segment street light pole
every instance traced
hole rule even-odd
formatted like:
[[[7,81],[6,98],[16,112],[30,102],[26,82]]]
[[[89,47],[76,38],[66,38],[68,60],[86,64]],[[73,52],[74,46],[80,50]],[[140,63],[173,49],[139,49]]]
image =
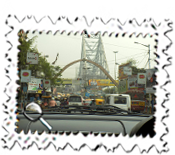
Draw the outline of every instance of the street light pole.
[[[87,74],[86,76],[87,72],[87,69],[92,69],[89,67],[83,67],[84,70],[85,68],[85,82],[84,86],[85,90],[85,95],[87,91],[87,88],[86,90],[87,86],[86,88],[86,82]]]
[[[118,51],[114,51],[115,55],[115,62],[114,71],[115,77],[114,75],[116,81],[116,53],[118,53]]]

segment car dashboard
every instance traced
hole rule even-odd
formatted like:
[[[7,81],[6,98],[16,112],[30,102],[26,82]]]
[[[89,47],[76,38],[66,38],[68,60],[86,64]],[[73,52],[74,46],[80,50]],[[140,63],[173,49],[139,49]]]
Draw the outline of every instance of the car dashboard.
[[[53,128],[50,130],[45,126],[42,124],[40,120],[34,121],[34,122],[29,120],[21,113],[18,114],[18,122],[16,122],[16,132],[19,133],[23,130],[26,135],[29,131],[29,130],[33,133],[36,131],[40,134],[44,131],[48,133],[66,132],[70,132],[95,133],[108,133],[112,134],[113,133],[117,135],[121,133],[125,136],[127,134],[131,136],[138,133],[138,131],[141,135],[143,131],[141,133],[140,130],[144,130],[143,129],[143,126],[147,125],[144,129],[146,128],[148,132],[144,134],[150,134],[149,131],[153,135],[156,133],[153,131],[154,117],[152,116],[138,114],[138,115],[119,114],[111,115],[106,115],[98,114],[100,115],[92,114],[85,114],[79,113],[63,114],[54,112],[52,113],[43,113],[42,118]],[[38,118],[38,114],[32,113],[29,115],[34,118]]]

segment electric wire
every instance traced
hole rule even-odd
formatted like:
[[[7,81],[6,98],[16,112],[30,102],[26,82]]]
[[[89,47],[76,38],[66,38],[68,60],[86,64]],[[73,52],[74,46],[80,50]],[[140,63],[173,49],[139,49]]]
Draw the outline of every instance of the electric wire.
[[[143,59],[141,60],[137,66],[137,68],[146,57],[146,55],[148,54],[144,55]]]
[[[147,49],[142,49],[133,47],[123,46],[118,45],[114,44],[107,43],[103,42],[103,44],[107,44],[110,45],[124,48],[127,48],[132,49],[130,48],[134,49],[147,51]]]
[[[126,48],[132,49],[130,48],[134,49],[147,51],[147,49],[142,49],[133,47],[125,46],[118,45],[114,44],[110,44],[110,43],[103,42],[103,44],[106,44],[119,47]],[[65,36],[59,35],[57,36],[65,37],[78,40],[81,40],[81,38],[74,38],[69,36]]]
[[[136,58],[141,57],[145,55],[146,54],[142,52],[141,56],[139,53],[140,56],[133,57],[134,55],[131,55],[131,56],[119,59],[116,60],[117,61],[123,61],[124,59],[133,58],[133,59]],[[108,61],[109,64],[114,62],[115,60],[111,60],[112,61]],[[138,54],[134,54],[136,55]],[[146,51],[146,53],[147,53],[147,52]]]
[[[147,64],[149,61],[149,59],[148,59],[145,65],[144,70],[146,68]]]

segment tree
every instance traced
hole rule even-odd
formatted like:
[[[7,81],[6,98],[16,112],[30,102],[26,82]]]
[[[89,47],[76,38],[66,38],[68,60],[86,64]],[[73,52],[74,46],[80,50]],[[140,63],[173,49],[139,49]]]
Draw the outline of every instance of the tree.
[[[131,62],[132,74],[133,75],[137,75],[137,73],[146,73],[146,70],[143,68],[137,68],[136,63],[137,65],[137,61],[135,59],[131,58],[132,59],[128,59],[125,63],[123,63],[120,65],[125,64]]]
[[[26,62],[27,52],[30,51],[34,52],[38,52],[35,46],[33,49],[32,45],[33,47],[33,44],[35,41],[37,37],[36,36],[31,39],[27,40],[28,38],[26,33],[22,30],[21,29],[18,33],[19,38],[18,40],[20,44],[17,48],[21,51],[18,52],[18,61],[19,77],[21,74],[21,70],[23,69],[27,69]],[[17,99],[20,99],[22,96],[21,97],[22,93],[22,88],[19,87],[18,90],[18,94]],[[21,85],[20,79],[19,81],[16,82],[20,85]]]
[[[20,30],[18,34],[19,38],[19,40],[18,40],[20,44],[18,47],[19,51],[20,50],[18,54],[19,65],[19,69],[25,69],[28,67],[26,66],[27,64],[26,62],[27,52],[32,52],[39,53],[36,47],[33,47],[33,45],[35,41],[37,38],[37,36],[34,37],[28,40],[27,35],[23,30]]]
[[[127,63],[131,62],[132,64],[132,66],[136,66],[137,62],[135,59],[131,58],[127,60],[126,63]]]
[[[44,56],[41,55],[43,54],[39,52],[36,45],[35,47],[34,44],[37,38],[37,36],[34,36],[34,37],[30,39],[28,38],[26,33],[22,30],[20,30],[18,34],[19,38],[20,46],[19,44],[18,48],[20,51],[18,54],[19,60],[19,76],[20,74],[20,70],[23,69],[27,69],[27,65],[28,67],[28,69],[32,71],[32,75],[35,77],[37,77],[37,71],[43,74],[41,74],[40,78],[47,79],[48,79],[52,82],[51,83],[53,86],[58,85],[57,81],[61,81],[62,82],[61,78],[58,78],[62,75],[58,73],[62,70],[61,69],[59,66],[54,66],[50,64]],[[27,52],[32,52],[37,53],[39,58],[37,66],[36,64],[27,64],[26,62]],[[58,54],[57,55],[58,57]]]
[[[60,77],[61,77],[61,74],[59,73],[61,70],[62,69],[58,66],[54,66],[49,63],[45,58],[41,56],[39,60],[40,60],[39,63],[40,68],[40,72],[42,73],[41,77],[44,79],[49,79],[51,82],[52,86],[60,85],[58,83],[58,81],[61,81],[61,83],[63,82]]]
[[[118,92],[118,88],[116,87],[109,87],[107,88],[106,88],[102,91],[106,94],[110,94],[117,93]],[[114,89],[115,89],[115,90],[114,91]]]

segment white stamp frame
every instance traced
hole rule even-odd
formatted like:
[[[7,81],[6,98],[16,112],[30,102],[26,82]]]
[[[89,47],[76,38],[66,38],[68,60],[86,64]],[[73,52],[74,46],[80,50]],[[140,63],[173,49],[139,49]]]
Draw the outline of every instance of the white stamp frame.
[[[131,152],[135,147],[139,147],[140,152],[149,152],[150,149],[154,147],[156,148],[157,152],[166,152],[169,150],[167,141],[163,139],[168,133],[168,128],[166,125],[166,119],[165,119],[168,115],[168,109],[160,104],[166,103],[169,99],[169,93],[166,89],[166,84],[171,81],[166,70],[164,66],[171,64],[170,55],[165,52],[171,47],[172,41],[165,35],[172,30],[171,26],[172,22],[169,20],[164,20],[159,24],[157,26],[155,23],[153,19],[145,20],[139,25],[135,19],[131,20],[133,24],[130,24],[128,19],[123,25],[118,19],[110,19],[106,24],[99,18],[93,19],[88,25],[86,17],[76,18],[75,16],[75,21],[70,22],[68,17],[62,17],[54,23],[52,22],[52,18],[48,16],[44,16],[43,18],[37,19],[33,16],[26,16],[20,20],[16,15],[11,15],[7,17],[7,27],[10,27],[11,30],[6,32],[6,39],[8,46],[6,53],[8,53],[6,59],[8,63],[5,67],[10,72],[10,76],[8,73],[4,74],[12,80],[6,85],[5,92],[6,95],[9,96],[10,101],[4,103],[5,119],[2,126],[7,132],[2,139],[4,142],[3,147],[13,148],[14,143],[18,142],[22,149],[28,148],[34,143],[38,145],[38,149],[45,149],[52,143],[56,150],[63,149],[69,144],[74,150],[79,150],[86,145],[91,149],[96,149],[97,146],[104,146],[107,151],[113,151],[120,146],[127,152]],[[15,107],[16,103],[15,99],[16,93],[15,93],[18,86],[15,82],[18,79],[17,74],[17,60],[18,62],[17,53],[17,45],[19,45],[17,33],[19,29],[23,29],[24,31],[31,30],[46,31],[44,32],[52,31],[53,34],[58,31],[61,32],[66,31],[66,34],[70,32],[80,34],[85,28],[89,32],[97,32],[101,30],[102,34],[107,31],[109,36],[112,33],[126,33],[136,35],[140,34],[144,36],[149,33],[150,34],[158,34],[159,38],[158,48],[157,53],[160,58],[156,60],[160,63],[156,66],[160,72],[157,72],[157,79],[158,85],[156,86],[157,92],[157,100],[158,104],[156,106],[157,110],[155,114],[156,118],[156,123],[155,127],[156,135],[153,139],[147,136],[146,138],[132,136],[134,137],[130,138],[127,136],[123,137],[121,134],[119,137],[112,136],[110,137],[107,135],[101,138],[101,135],[95,136],[92,134],[90,134],[86,137],[81,134],[76,135],[70,134],[68,137],[65,133],[62,135],[57,134],[56,136],[44,133],[42,135],[28,133],[26,136],[23,132],[18,134],[13,130],[16,128],[15,124],[16,120]],[[146,29],[143,25],[144,22],[155,25],[156,29],[149,26]],[[115,25],[119,25],[122,29],[118,28],[117,30]],[[9,58],[13,61],[8,61]],[[9,121],[11,123],[7,125]],[[56,137],[56,139],[52,138]]]

